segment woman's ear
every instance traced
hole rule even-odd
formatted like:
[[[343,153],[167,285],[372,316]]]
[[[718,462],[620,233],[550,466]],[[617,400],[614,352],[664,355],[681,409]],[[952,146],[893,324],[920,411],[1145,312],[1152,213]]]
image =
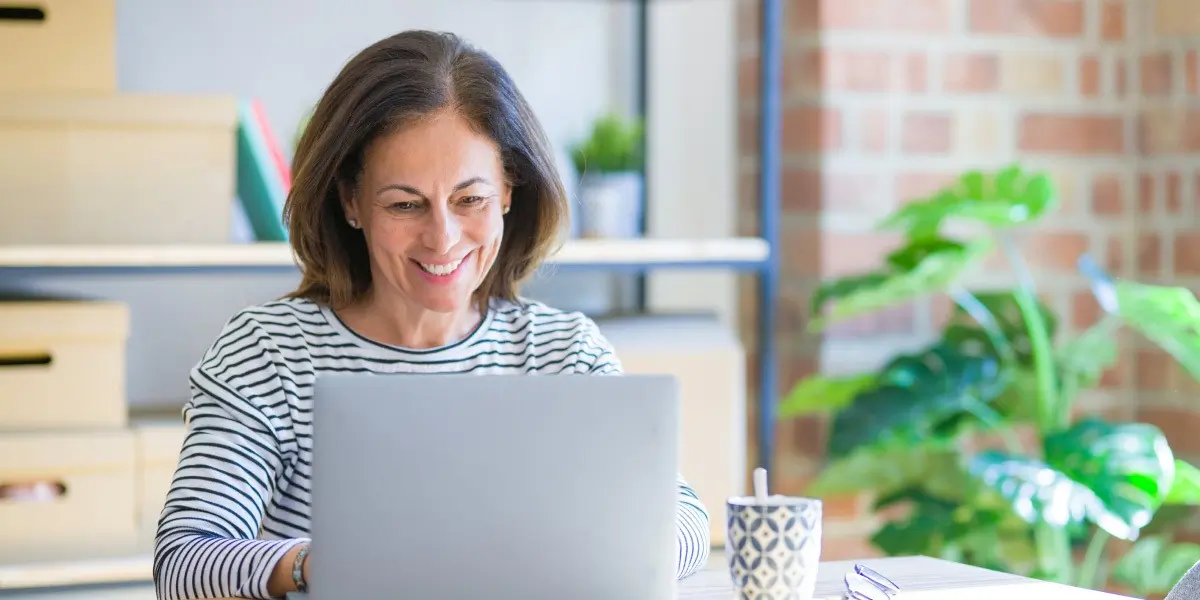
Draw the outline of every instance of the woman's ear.
[[[338,187],[339,197],[344,217],[351,227],[360,228],[360,221],[358,218],[355,189],[351,183],[344,181],[338,181]]]

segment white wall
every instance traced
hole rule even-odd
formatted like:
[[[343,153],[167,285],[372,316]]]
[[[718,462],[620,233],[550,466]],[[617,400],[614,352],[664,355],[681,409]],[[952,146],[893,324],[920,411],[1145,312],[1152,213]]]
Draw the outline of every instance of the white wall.
[[[632,72],[630,66],[613,63],[627,41],[614,38],[613,17],[628,9],[622,3],[552,0],[206,0],[118,0],[118,77],[121,90],[234,94],[261,99],[278,136],[289,142],[301,116],[312,106],[343,64],[356,52],[381,38],[406,29],[423,28],[454,31],[492,54],[506,67],[533,106],[554,143],[564,143],[584,133],[593,116],[628,97]]]

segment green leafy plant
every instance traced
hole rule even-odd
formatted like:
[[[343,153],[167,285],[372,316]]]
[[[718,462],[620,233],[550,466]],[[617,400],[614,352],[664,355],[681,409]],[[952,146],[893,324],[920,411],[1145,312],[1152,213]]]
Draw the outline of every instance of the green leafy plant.
[[[614,114],[606,114],[596,120],[588,137],[572,147],[570,153],[576,172],[581,175],[636,171],[641,169],[643,162],[643,125],[639,119],[626,119]]]
[[[810,329],[817,333],[835,322],[935,294],[947,294],[955,309],[938,337],[919,351],[894,357],[876,371],[837,376],[817,375],[798,382],[778,408],[781,419],[824,413],[829,416],[828,463],[809,491],[812,495],[863,493],[874,497],[876,510],[890,509],[871,541],[887,555],[923,554],[1095,589],[1115,582],[1145,593],[1164,593],[1200,556],[1200,546],[1173,543],[1162,535],[1141,535],[1163,520],[1162,507],[1200,504],[1200,470],[1176,458],[1162,432],[1150,423],[1108,421],[1074,410],[1081,391],[1094,386],[1117,358],[1116,339],[1124,327],[1162,347],[1194,376],[1200,377],[1200,304],[1187,289],[1113,280],[1085,255],[1078,263],[1105,315],[1097,324],[1073,337],[1061,332],[1056,315],[1038,299],[1034,282],[1013,238],[1016,229],[1033,224],[1056,208],[1059,199],[1049,177],[1011,165],[994,172],[970,172],[931,196],[905,205],[882,221],[881,229],[902,232],[904,241],[877,270],[824,282],[812,297]],[[1006,261],[1015,284],[988,289],[970,289],[962,282],[997,250]],[[1114,565],[1113,538],[1132,546]],[[953,236],[949,229],[980,231],[972,238]]]

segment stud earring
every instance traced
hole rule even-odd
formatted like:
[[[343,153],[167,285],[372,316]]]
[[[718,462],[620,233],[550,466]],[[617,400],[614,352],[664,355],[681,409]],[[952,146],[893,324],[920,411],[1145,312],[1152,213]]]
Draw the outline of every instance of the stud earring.
[[[510,206],[505,206],[502,211],[502,214],[508,214],[510,210]]]
[[[349,225],[353,228],[357,229],[359,227],[358,220],[352,218],[348,220]]]

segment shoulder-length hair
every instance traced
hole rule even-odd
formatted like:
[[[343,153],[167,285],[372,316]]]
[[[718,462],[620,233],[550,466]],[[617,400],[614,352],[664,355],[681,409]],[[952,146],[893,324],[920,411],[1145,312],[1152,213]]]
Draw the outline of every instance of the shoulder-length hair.
[[[454,109],[480,133],[489,137],[498,147],[505,174],[512,187],[511,207],[504,217],[504,236],[496,261],[473,298],[483,310],[492,298],[517,300],[519,286],[554,249],[569,218],[569,204],[544,131],[508,73],[493,57],[449,33],[413,30],[380,40],[353,57],[333,80],[321,98],[299,140],[293,162],[293,182],[282,213],[303,278],[291,295],[339,308],[361,299],[371,288],[370,258],[362,232],[348,225],[341,203],[341,189],[354,189],[364,166],[364,153],[373,141],[438,110]]]

